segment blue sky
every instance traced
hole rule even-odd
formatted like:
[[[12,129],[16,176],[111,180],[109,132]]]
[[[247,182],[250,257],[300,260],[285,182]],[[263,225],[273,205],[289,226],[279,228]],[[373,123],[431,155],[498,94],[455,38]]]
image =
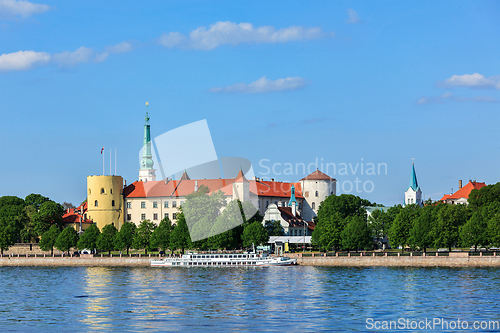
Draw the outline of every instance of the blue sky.
[[[425,1],[421,2],[329,1],[28,1],[0,0],[0,151],[2,158],[0,195],[25,196],[30,193],[40,193],[57,201],[79,203],[85,199],[86,175],[102,173],[101,146],[117,150],[117,172],[129,182],[137,180],[146,100],[149,104],[153,137],[191,122],[207,119],[218,156],[236,156],[251,159],[257,176],[297,182],[304,174],[283,175],[286,163],[307,165],[316,161],[336,164],[337,193],[345,193],[358,178],[361,192],[353,188],[352,193],[389,206],[401,202],[410,178],[411,164],[414,157],[418,179],[425,198],[439,199],[442,195],[458,188],[458,180],[475,179],[489,184],[499,182],[500,146],[497,133],[500,116],[500,3],[496,1]],[[342,164],[386,163],[388,174],[368,175],[348,169],[348,174],[338,174]],[[268,173],[262,165],[275,165],[276,174]],[[178,147],[172,147],[171,158],[176,159]]]

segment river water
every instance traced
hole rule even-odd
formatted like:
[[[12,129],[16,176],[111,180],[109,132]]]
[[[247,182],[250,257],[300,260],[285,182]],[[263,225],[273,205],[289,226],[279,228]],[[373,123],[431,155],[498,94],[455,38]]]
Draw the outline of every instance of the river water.
[[[439,318],[453,326],[452,321],[466,321],[470,331],[475,331],[472,326],[474,321],[500,321],[500,269],[492,268],[347,268],[294,266],[288,267],[207,268],[203,267],[175,268],[32,267],[0,267],[0,331],[36,331],[52,332],[163,331],[278,331],[307,332],[324,330],[329,331],[367,331],[391,321],[398,321],[400,331],[422,331],[410,326]],[[432,329],[427,322],[427,331],[441,331],[447,327],[435,323]],[[496,328],[483,331],[498,331]]]

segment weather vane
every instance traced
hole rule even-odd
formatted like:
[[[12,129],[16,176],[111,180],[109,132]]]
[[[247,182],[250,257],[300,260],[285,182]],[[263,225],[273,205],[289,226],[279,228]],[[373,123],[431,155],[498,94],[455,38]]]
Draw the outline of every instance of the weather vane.
[[[415,158],[412,158],[412,162],[414,165],[414,162]]]
[[[147,100],[145,104],[146,106],[147,108],[149,106],[149,102]]]

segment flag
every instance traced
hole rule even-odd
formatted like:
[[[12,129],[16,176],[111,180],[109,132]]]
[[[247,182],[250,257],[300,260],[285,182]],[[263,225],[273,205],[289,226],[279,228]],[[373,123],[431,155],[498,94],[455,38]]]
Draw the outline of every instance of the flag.
[[[101,151],[101,155],[103,153],[104,149],[104,147],[102,147]]]

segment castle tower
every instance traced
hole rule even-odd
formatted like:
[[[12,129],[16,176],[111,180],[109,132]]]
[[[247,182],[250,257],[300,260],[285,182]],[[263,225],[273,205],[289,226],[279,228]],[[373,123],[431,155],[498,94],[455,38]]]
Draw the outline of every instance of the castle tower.
[[[153,169],[154,162],[153,162],[151,150],[151,142],[149,117],[146,111],[144,130],[143,151],[143,155],[139,171],[139,181],[145,182],[150,181],[156,181],[155,169]],[[148,103],[145,104],[148,105]]]
[[[123,178],[120,176],[87,176],[87,202],[88,208],[87,215],[97,226],[101,230],[106,224],[113,224],[119,230],[124,221],[123,204]]]
[[[303,195],[305,200],[302,209],[302,216],[305,221],[312,221],[317,215],[320,203],[330,195],[336,195],[336,179],[334,179],[317,169],[317,170],[300,180]]]
[[[412,173],[408,188],[405,193],[405,198],[404,205],[417,204],[421,206],[423,205],[422,197],[422,193],[418,183],[414,166],[414,163],[412,163]]]
[[[250,184],[249,182],[244,175],[242,171],[243,170],[240,170],[235,179],[234,183],[232,184],[233,190],[233,199],[237,199],[241,201],[242,202],[249,201],[250,199]]]

